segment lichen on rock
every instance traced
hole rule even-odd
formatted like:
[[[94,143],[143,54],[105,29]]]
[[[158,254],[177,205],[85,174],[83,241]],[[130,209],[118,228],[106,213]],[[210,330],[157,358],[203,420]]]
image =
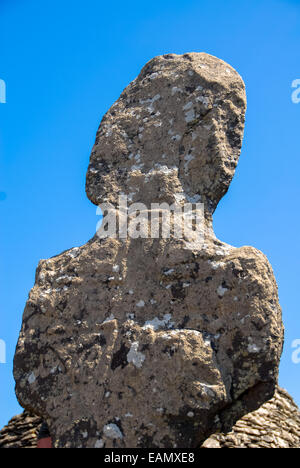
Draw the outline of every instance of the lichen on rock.
[[[300,413],[299,409],[287,392],[281,388],[277,388],[274,397],[263,405],[257,410],[246,415],[235,424],[229,433],[217,433],[212,435],[199,447],[204,449],[212,448],[216,449],[225,448],[300,448]],[[41,423],[40,418],[32,416],[25,412],[13,418],[5,428],[0,431],[0,448],[36,448],[37,444],[37,436]],[[103,448],[104,444],[103,439],[98,439],[95,444],[94,448]],[[132,417],[131,413],[127,413],[126,417]]]
[[[124,91],[102,120],[91,156],[86,187],[88,197],[95,205],[105,201],[117,207],[118,197],[124,193],[133,202],[145,203],[151,215],[151,203],[200,202],[204,204],[204,243],[191,247],[185,238],[178,238],[172,234],[169,238],[100,238],[96,235],[85,245],[39,263],[35,282],[26,305],[14,363],[17,396],[22,406],[47,420],[56,447],[197,447],[213,432],[229,430],[240,416],[256,409],[274,395],[283,340],[283,328],[276,284],[271,267],[263,254],[252,247],[234,248],[218,240],[213,233],[212,214],[231,183],[241,150],[246,104],[244,84],[237,72],[224,62],[206,54],[191,53],[180,56],[172,54],[154,58],[143,69],[140,74]]]

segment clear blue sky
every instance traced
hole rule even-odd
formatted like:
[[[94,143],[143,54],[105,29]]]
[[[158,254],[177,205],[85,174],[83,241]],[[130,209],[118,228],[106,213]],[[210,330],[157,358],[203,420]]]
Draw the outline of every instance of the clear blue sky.
[[[0,428],[11,417],[20,411],[14,395],[12,361],[27,295],[34,282],[35,269],[40,259],[52,256],[68,248],[83,244],[94,234],[97,220],[95,208],[85,196],[85,174],[96,131],[102,116],[147,61],[157,54],[204,51],[225,60],[238,70],[246,82],[248,99],[245,139],[240,162],[230,190],[215,214],[215,229],[219,238],[235,246],[252,245],[263,251],[269,258],[277,278],[286,331],[286,344],[281,366],[280,382],[300,404],[300,366],[292,363],[292,341],[300,338],[299,303],[299,240],[300,104],[292,104],[292,80],[300,79],[300,1],[186,0],[103,2],[99,0],[0,0],[0,76],[7,84],[7,104],[0,104],[0,211],[1,220],[0,241],[0,338],[7,343],[7,364],[0,364]]]

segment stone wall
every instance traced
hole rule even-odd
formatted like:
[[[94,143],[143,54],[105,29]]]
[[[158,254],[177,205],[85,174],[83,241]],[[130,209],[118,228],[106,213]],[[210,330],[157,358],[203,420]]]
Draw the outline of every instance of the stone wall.
[[[4,427],[0,433],[0,448],[35,448],[37,443],[37,439],[39,428],[42,422],[40,418],[36,416],[31,416],[25,411],[19,415],[14,417],[9,421],[8,425]]]
[[[285,390],[278,388],[274,397],[270,401],[266,403],[258,410],[245,416],[237,422],[230,433],[226,434],[216,434],[212,436],[203,444],[202,448],[300,448],[300,413],[298,407],[290,396]]]

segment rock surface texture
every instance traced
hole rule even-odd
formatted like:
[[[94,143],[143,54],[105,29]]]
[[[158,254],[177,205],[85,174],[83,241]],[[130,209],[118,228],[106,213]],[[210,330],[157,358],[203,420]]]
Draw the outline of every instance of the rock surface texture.
[[[87,175],[87,195],[94,204],[108,202],[117,209],[119,195],[127,195],[130,202],[143,203],[146,218],[158,211],[150,204],[200,202],[204,204],[203,237],[191,245],[187,236],[179,237],[172,232],[169,238],[136,238],[132,235],[101,238],[97,235],[84,246],[72,249],[39,264],[35,283],[26,305],[14,365],[17,395],[22,406],[47,420],[56,447],[196,447],[214,432],[228,430],[241,416],[256,409],[274,395],[283,340],[283,328],[276,284],[271,267],[263,254],[252,247],[234,248],[216,239],[212,227],[212,215],[219,201],[226,192],[233,177],[241,149],[246,103],[244,84],[238,73],[222,61],[205,54],[190,53],[181,56],[169,55],[154,58],[143,69],[140,74],[124,91],[102,120],[93,150]]]
[[[213,435],[203,443],[202,448],[300,448],[300,414],[299,409],[286,391],[278,388],[273,398],[256,411],[245,416],[235,424],[230,433],[226,434],[217,434]],[[25,412],[13,418],[9,423],[0,433],[0,448],[35,448],[37,444],[37,436],[41,423],[40,417],[33,417]]]

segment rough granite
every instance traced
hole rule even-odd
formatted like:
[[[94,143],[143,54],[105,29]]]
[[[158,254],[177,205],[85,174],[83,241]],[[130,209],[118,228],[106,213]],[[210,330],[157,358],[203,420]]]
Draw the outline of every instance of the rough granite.
[[[191,53],[180,56],[172,54],[154,58],[142,70],[140,74],[124,91],[102,120],[92,152],[87,175],[86,195],[97,205],[105,201],[117,207],[118,195],[126,194],[131,201],[147,204],[144,215],[154,214],[155,209],[149,204],[199,202],[204,203],[203,242],[190,244],[186,238],[178,238],[172,233],[170,238],[100,238],[96,235],[84,246],[71,249],[53,258],[40,261],[36,274],[36,281],[26,305],[14,363],[17,397],[23,407],[48,421],[55,447],[196,447],[217,431],[227,431],[243,415],[256,409],[274,395],[283,341],[283,329],[276,282],[266,256],[252,247],[234,248],[216,239],[212,226],[212,215],[219,201],[227,191],[235,171],[241,149],[246,103],[244,84],[237,72],[224,62],[206,54]]]

